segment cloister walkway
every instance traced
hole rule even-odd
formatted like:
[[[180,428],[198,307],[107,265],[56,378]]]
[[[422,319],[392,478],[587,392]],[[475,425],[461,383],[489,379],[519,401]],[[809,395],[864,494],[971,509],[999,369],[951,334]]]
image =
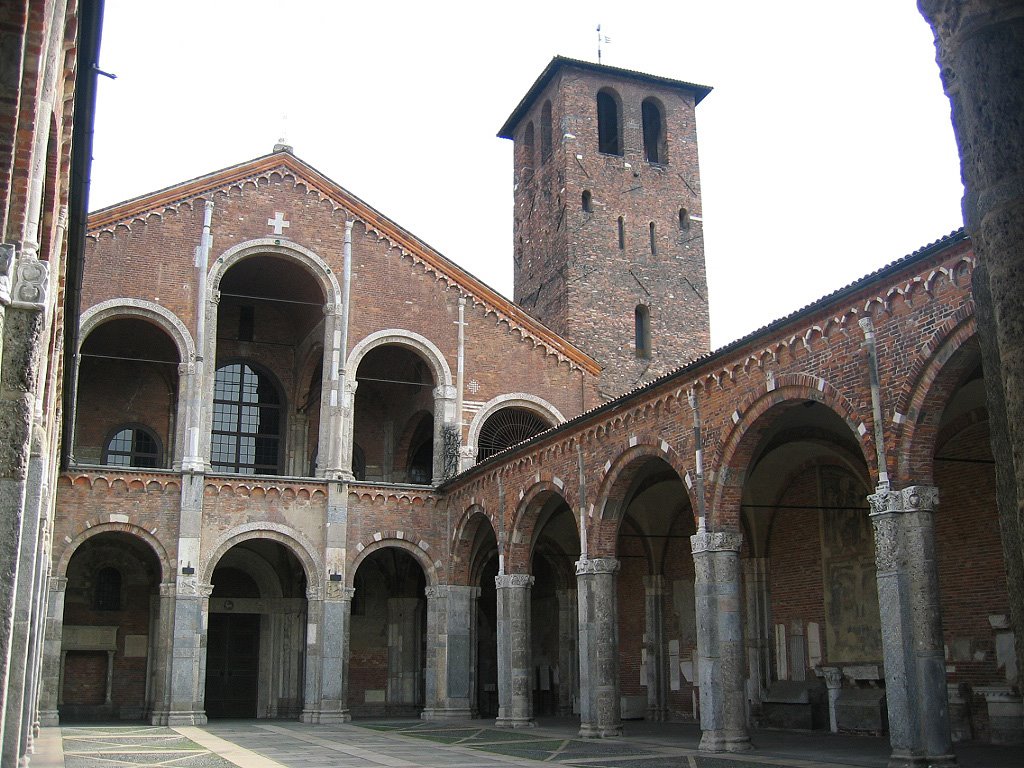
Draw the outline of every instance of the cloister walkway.
[[[81,725],[42,729],[32,768],[119,768],[123,766],[165,766],[169,768],[495,768],[537,768],[538,761],[573,768],[885,768],[889,755],[887,742],[880,738],[769,731],[754,731],[755,750],[735,755],[714,755],[698,752],[699,730],[694,724],[629,722],[623,738],[585,741],[576,737],[576,724],[569,720],[542,720],[536,728],[510,731],[495,728],[487,721],[424,722],[417,720],[378,720],[331,726],[310,726],[288,721],[216,721],[205,727],[167,727],[136,725]],[[1020,748],[961,743],[955,747],[962,768],[1009,768],[1022,765]]]

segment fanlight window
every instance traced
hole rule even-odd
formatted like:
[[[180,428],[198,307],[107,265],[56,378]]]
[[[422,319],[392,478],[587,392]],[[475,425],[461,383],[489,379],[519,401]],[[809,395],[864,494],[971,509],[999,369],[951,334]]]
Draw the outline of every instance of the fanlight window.
[[[211,464],[216,471],[244,474],[277,474],[280,470],[281,404],[277,389],[268,376],[243,363],[235,363],[221,367],[216,372],[212,437],[211,442]]]
[[[130,467],[153,468],[160,466],[160,445],[154,434],[147,429],[140,427],[125,426],[115,432],[106,445],[104,452],[103,463],[109,465]]]
[[[524,408],[508,407],[500,410],[490,416],[482,426],[478,440],[477,460],[481,461],[503,450],[526,440],[548,429],[551,425],[535,413]]]

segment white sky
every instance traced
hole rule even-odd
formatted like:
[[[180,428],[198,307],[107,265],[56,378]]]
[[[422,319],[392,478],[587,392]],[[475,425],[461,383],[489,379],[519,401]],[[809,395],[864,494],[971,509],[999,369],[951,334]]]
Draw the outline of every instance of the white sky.
[[[91,206],[93,210],[268,153],[282,133],[301,158],[504,294],[512,296],[512,143],[494,135],[554,54],[595,61],[597,23],[613,41],[603,48],[603,63],[715,87],[697,110],[713,346],[722,346],[960,227],[959,167],[946,99],[941,90],[930,29],[911,0],[864,0],[854,4],[820,0],[694,0],[455,2],[268,0],[179,0],[173,3],[107,0],[100,65],[118,80],[99,79]]]

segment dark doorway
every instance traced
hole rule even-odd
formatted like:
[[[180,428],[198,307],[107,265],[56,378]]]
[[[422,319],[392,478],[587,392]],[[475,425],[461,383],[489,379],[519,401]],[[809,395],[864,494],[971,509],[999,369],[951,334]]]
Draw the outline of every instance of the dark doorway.
[[[260,615],[256,614],[213,613],[209,617],[206,686],[206,713],[209,718],[255,718],[257,713]]]

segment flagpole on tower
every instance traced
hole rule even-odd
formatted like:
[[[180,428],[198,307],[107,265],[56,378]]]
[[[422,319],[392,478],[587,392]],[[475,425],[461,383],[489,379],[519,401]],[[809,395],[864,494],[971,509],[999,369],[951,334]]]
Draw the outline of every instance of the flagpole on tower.
[[[597,48],[597,52],[598,64],[601,64],[601,57],[602,53],[601,42],[601,26],[602,25],[598,24],[596,29],[597,33],[597,41],[598,45]]]

